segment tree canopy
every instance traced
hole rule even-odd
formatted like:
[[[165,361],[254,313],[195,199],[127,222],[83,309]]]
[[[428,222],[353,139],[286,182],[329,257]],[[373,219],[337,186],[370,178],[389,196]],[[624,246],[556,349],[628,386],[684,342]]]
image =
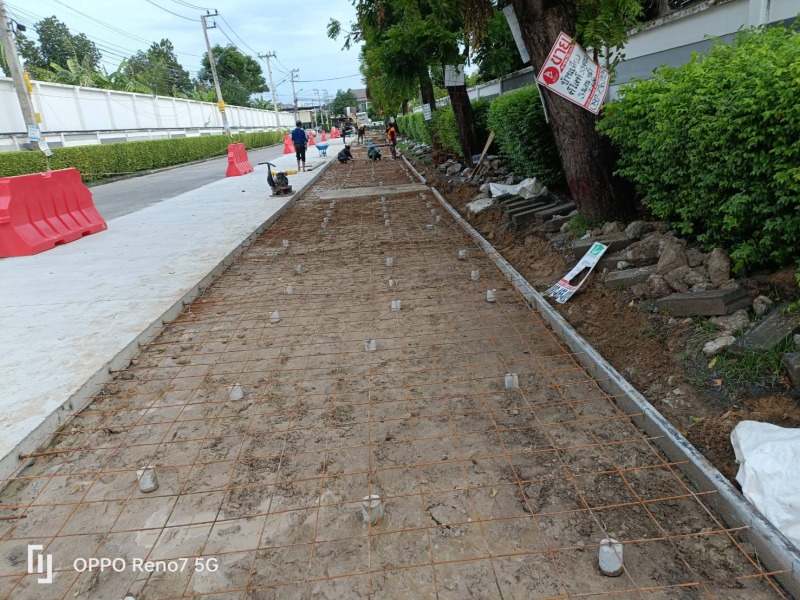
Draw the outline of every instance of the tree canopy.
[[[212,49],[216,64],[216,68],[224,101],[228,104],[242,106],[251,106],[251,95],[269,91],[260,66],[253,58],[243,54],[232,45],[225,47],[216,44]],[[213,83],[208,56],[206,52],[201,61],[202,67],[198,75],[199,80],[208,84]]]
[[[487,23],[487,34],[478,45],[474,59],[478,67],[478,81],[484,82],[499,78],[524,67],[512,34],[504,14],[499,9]]]
[[[155,95],[181,95],[186,94],[191,90],[192,86],[190,75],[181,65],[176,56],[173,45],[167,38],[160,41],[152,43],[147,51],[139,51],[127,60],[123,71],[130,77],[134,77],[151,89]]]
[[[350,89],[344,91],[340,89],[330,104],[330,111],[332,116],[345,116],[347,107],[356,108],[358,105],[358,101],[354,92]]]
[[[49,70],[52,63],[65,67],[71,58],[84,68],[98,71],[101,55],[96,45],[83,34],[72,34],[67,26],[53,16],[44,19],[33,25],[39,40],[38,44],[22,35],[18,35],[18,50],[25,63],[26,69],[37,75],[43,70]]]

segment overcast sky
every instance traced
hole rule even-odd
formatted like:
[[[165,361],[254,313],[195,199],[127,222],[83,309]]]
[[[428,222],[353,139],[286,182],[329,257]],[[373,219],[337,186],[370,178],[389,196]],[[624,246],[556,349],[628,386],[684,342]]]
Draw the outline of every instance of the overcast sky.
[[[95,42],[103,54],[103,66],[110,71],[115,70],[122,58],[147,48],[151,42],[167,38],[173,43],[179,60],[192,76],[196,76],[205,47],[199,15],[204,12],[201,8],[216,9],[224,19],[215,17],[218,28],[209,30],[210,43],[224,45],[230,44],[225,34],[244,52],[256,58],[256,53],[277,52],[277,62],[272,59],[273,73],[279,102],[291,103],[291,84],[288,77],[290,69],[298,68],[297,95],[302,100],[316,100],[314,89],[327,90],[332,99],[338,89],[364,88],[358,69],[358,49],[342,51],[342,40],[334,41],[326,37],[326,26],[331,17],[339,19],[346,28],[354,19],[356,11],[349,0],[308,0],[298,3],[274,0],[58,0],[6,0],[6,8],[11,18],[30,26],[42,18],[54,15],[68,26],[72,33],[84,33]],[[265,77],[268,82],[266,62],[259,60]]]

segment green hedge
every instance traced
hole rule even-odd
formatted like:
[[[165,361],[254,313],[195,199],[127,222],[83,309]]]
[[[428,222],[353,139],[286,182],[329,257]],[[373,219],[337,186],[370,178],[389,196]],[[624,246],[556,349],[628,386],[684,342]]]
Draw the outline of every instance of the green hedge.
[[[434,111],[431,123],[438,135],[443,148],[463,159],[454,112],[449,104]],[[398,124],[404,136],[423,143],[430,144],[430,131],[424,120],[423,112],[403,116],[398,119]],[[481,150],[488,136],[487,118],[490,104],[488,100],[480,99],[472,102],[473,113],[476,129],[476,135],[481,148],[474,149],[476,154]]]
[[[494,131],[501,155],[505,158],[516,174],[528,177],[535,177],[550,187],[565,186],[565,179],[560,160],[550,127],[545,120],[538,91],[535,85],[531,84],[509,93],[498,97],[492,101],[488,110],[487,121],[488,128]]]
[[[406,137],[421,143],[430,144],[431,142],[430,131],[421,111],[417,113],[412,113],[399,117],[397,121],[401,134]]]
[[[647,204],[657,216],[669,220],[684,234],[693,236],[708,247],[720,246],[729,250],[737,268],[761,265],[786,265],[798,260],[800,245],[800,102],[797,89],[800,81],[800,33],[796,28],[772,27],[742,31],[732,45],[716,44],[707,55],[694,57],[690,63],[677,68],[660,68],[652,80],[635,82],[623,88],[621,100],[608,105],[599,127],[620,149],[619,173],[633,181]]]
[[[131,173],[166,167],[225,154],[231,138],[224,135],[209,136],[72,147],[53,149],[53,156],[48,160],[40,151],[0,152],[0,176],[11,176],[47,171],[48,167],[52,170],[74,167],[80,171],[84,182],[100,180],[119,174]],[[247,148],[256,148],[279,143],[283,138],[283,132],[255,132],[233,135],[235,141],[244,142]]]

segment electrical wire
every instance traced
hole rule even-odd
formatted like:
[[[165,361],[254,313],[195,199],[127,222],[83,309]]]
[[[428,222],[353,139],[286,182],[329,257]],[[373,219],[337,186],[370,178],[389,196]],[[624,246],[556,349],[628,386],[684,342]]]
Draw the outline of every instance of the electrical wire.
[[[202,7],[195,5],[189,3],[182,0],[171,0],[177,4],[190,8],[197,10],[215,10],[207,7]]]
[[[330,81],[346,79],[354,77],[361,76],[360,72],[359,74],[352,75],[332,78],[313,80],[294,80],[298,83],[307,82],[317,82]]]
[[[183,19],[196,22],[200,22],[200,19],[194,19],[180,14],[172,11],[157,4],[151,0],[144,0],[154,6],[166,12]]]

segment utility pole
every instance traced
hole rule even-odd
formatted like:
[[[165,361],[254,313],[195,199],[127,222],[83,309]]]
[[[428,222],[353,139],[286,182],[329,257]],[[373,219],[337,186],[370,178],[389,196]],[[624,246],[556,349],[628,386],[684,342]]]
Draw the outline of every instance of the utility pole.
[[[318,108],[320,116],[320,121],[324,120],[323,119],[322,106],[320,94],[320,90],[318,89],[314,89],[314,90],[317,94],[318,104]]]
[[[216,68],[215,60],[209,40],[208,36],[207,29],[216,27],[215,24],[209,27],[206,22],[206,18],[210,17],[214,17],[219,14],[215,10],[214,15],[207,11],[206,15],[201,15],[201,19],[211,72],[215,87],[218,102],[217,105],[220,112],[223,124],[223,129],[226,134],[230,135],[230,130],[225,109],[225,104],[223,99]]]
[[[295,90],[295,80],[296,74],[300,71],[297,69],[292,69],[290,75],[291,76],[292,90],[294,101],[294,111],[295,121],[299,121],[298,112],[298,99]]]
[[[26,127],[26,136],[31,128],[38,128],[40,119],[34,108],[31,96],[32,88],[27,74],[22,71],[17,53],[15,40],[7,19],[4,3],[0,0],[0,38],[17,97]]]
[[[277,53],[273,52],[269,52],[263,55],[259,55],[259,57],[266,61],[268,70],[269,80],[272,97],[273,107],[276,118],[276,127],[281,130],[275,87],[273,83],[273,78],[271,68],[270,58],[275,58]]]

